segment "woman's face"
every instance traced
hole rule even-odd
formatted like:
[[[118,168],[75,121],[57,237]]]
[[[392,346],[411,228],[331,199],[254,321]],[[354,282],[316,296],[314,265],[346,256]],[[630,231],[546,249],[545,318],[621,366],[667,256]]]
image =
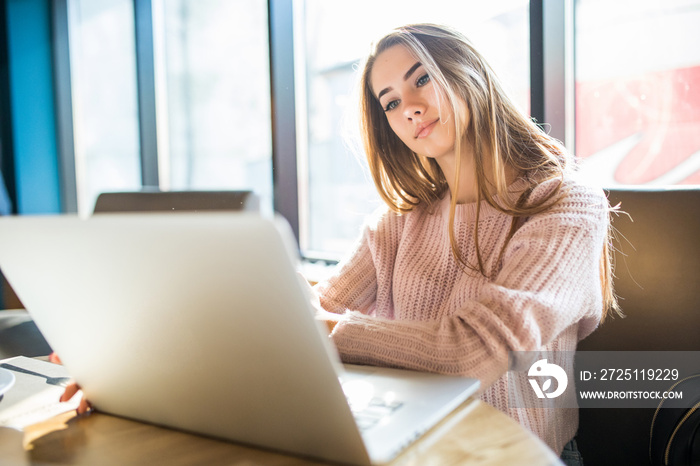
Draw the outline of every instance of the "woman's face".
[[[394,133],[414,152],[420,155],[435,158],[454,153],[455,141],[455,125],[453,111],[441,92],[437,91],[430,77],[422,64],[410,52],[404,45],[395,45],[382,52],[376,57],[370,76],[370,85],[381,106]]]

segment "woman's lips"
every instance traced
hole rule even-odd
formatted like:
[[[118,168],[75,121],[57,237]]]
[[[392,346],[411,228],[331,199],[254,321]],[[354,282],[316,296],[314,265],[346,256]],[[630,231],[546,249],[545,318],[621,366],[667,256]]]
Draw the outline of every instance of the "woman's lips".
[[[438,118],[431,122],[422,123],[422,124],[418,126],[414,135],[414,138],[418,139],[428,137],[426,136],[430,135],[436,124],[440,120]]]

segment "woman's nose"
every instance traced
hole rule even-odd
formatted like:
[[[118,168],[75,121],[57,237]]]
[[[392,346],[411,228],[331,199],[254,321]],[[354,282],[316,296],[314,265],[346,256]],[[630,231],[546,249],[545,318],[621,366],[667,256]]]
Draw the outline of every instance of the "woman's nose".
[[[407,119],[411,120],[424,116],[426,111],[426,107],[424,103],[418,99],[405,102],[404,110],[404,114]]]

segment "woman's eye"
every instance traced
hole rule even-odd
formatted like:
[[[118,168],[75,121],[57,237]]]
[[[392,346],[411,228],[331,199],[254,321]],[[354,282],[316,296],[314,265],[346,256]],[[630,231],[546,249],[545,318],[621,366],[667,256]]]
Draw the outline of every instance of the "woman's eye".
[[[399,102],[398,100],[392,100],[384,107],[384,111],[387,112],[397,107]]]
[[[423,86],[429,82],[430,78],[428,74],[425,74],[418,79],[416,83],[417,87],[419,87]]]

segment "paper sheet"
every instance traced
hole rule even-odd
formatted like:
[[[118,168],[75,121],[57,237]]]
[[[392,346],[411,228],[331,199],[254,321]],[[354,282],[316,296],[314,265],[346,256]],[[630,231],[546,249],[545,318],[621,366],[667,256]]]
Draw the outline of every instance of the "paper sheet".
[[[60,402],[59,399],[64,390],[63,386],[51,384],[48,378],[68,377],[67,371],[63,366],[21,356],[18,357],[0,360],[0,367],[11,371],[15,376],[15,383],[4,395],[0,400],[0,426],[21,430],[30,425],[44,421],[62,413],[76,409],[80,401],[80,394],[76,395],[73,399],[67,402]],[[23,369],[44,375],[45,377],[32,375],[14,370],[10,366]]]

